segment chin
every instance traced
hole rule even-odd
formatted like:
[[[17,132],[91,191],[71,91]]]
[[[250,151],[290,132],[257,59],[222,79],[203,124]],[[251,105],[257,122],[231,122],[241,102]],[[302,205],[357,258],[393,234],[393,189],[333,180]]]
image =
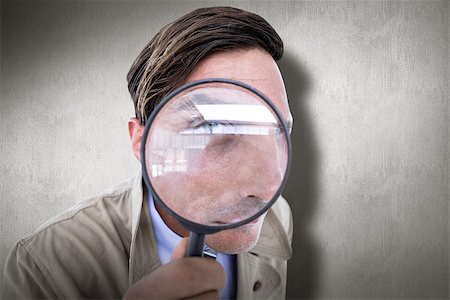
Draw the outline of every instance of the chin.
[[[263,217],[257,224],[248,224],[234,229],[224,230],[217,233],[206,236],[206,244],[211,248],[219,252],[229,254],[236,254],[246,252],[252,249],[256,244],[259,238],[261,232]]]

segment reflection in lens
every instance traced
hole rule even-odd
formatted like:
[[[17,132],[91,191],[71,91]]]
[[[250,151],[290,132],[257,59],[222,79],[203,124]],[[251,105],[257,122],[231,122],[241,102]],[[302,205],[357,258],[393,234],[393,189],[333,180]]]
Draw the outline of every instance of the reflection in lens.
[[[279,189],[287,167],[288,152],[286,139],[281,122],[275,113],[261,97],[249,91],[225,84],[214,84],[189,89],[171,99],[159,112],[155,117],[149,131],[146,143],[146,165],[154,191],[167,207],[180,216],[196,223],[214,226],[233,224],[253,216],[265,208]]]

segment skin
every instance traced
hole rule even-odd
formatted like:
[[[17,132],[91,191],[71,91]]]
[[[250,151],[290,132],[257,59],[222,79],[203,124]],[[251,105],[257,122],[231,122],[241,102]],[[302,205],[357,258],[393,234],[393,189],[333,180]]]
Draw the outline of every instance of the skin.
[[[155,162],[154,166],[165,166],[157,177],[150,174],[152,183],[158,194],[171,209],[188,220],[212,226],[234,223],[253,216],[268,204],[278,189],[285,171],[286,161],[284,137],[271,124],[257,128],[263,132],[271,128],[271,134],[258,135],[228,134],[204,134],[190,135],[186,133],[194,129],[199,132],[207,132],[213,128],[220,132],[226,128],[233,130],[239,128],[244,131],[249,129],[242,123],[235,128],[229,121],[222,121],[219,126],[214,123],[204,124],[202,115],[195,110],[185,108],[192,104],[192,99],[201,98],[217,99],[217,95],[227,103],[254,105],[259,103],[259,109],[264,108],[258,96],[222,85],[215,84],[212,88],[208,85],[193,91],[202,95],[200,97],[191,95],[175,98],[159,112],[159,122],[153,124],[150,138],[155,133],[160,133],[150,141],[146,149],[159,149],[146,152],[146,162]],[[228,252],[227,248],[218,249],[211,244],[210,246],[222,252]],[[184,107],[181,113],[178,109],[174,111],[171,107]],[[255,109],[254,107],[246,114],[251,117]],[[186,147],[173,151],[182,144]],[[169,171],[175,166],[178,171]],[[231,112],[230,118],[237,115]],[[148,170],[155,169],[148,165]],[[193,122],[197,118],[203,120]],[[189,99],[187,105],[184,99]],[[260,118],[265,114],[259,113]]]
[[[187,79],[185,83],[206,78],[226,78],[241,81],[250,85],[264,93],[274,104],[279,110],[287,123],[292,125],[292,116],[290,112],[283,80],[277,64],[266,51],[256,48],[213,53],[201,61]],[[147,276],[130,288],[125,298],[141,298],[164,297],[181,298],[192,297],[201,298],[205,296],[216,298],[223,287],[225,278],[224,271],[217,262],[206,259],[190,258],[181,258],[175,255],[175,259]],[[234,165],[225,163],[211,172],[204,171],[193,175],[188,192],[182,190],[195,200],[210,184],[212,176],[217,176],[228,183],[223,186],[237,186],[236,191],[228,191],[219,187],[207,192],[217,199],[221,197],[227,201],[239,201],[247,199],[257,200],[270,198],[278,187],[281,174],[272,170],[277,170],[277,166],[271,165],[266,161],[258,158],[258,154],[264,156],[271,155],[263,151],[273,151],[266,146],[271,143],[258,143],[248,147],[257,147],[264,144],[266,148],[252,149],[255,154],[251,159],[244,157]],[[206,243],[212,248],[218,251],[228,253],[239,253],[247,251],[255,245],[259,237],[265,215],[263,215],[255,221],[238,228],[219,232],[206,237]],[[128,125],[133,151],[137,159],[140,160],[140,147],[143,128],[136,118],[131,118]],[[157,206],[158,211],[165,222],[172,230],[182,236],[188,236],[188,231],[163,209]],[[175,281],[179,281],[177,292],[172,295],[164,294],[174,292],[173,286]],[[181,253],[185,253],[186,245],[182,241]],[[151,290],[152,283],[157,282],[158,287]],[[173,278],[173,274],[189,274]],[[262,175],[258,180],[254,180],[255,175]],[[173,185],[167,186],[174,193]],[[171,184],[176,184],[176,177]],[[235,178],[238,170],[239,178]],[[187,279],[190,284],[184,284]]]

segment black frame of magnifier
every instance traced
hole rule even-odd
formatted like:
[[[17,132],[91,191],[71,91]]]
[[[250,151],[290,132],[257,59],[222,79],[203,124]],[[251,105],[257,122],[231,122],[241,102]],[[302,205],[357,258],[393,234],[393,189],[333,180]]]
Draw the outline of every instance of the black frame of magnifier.
[[[234,80],[222,78],[209,78],[191,82],[176,89],[164,97],[163,99],[151,113],[146,123],[143,133],[141,141],[140,155],[142,168],[142,174],[146,185],[153,197],[169,214],[175,218],[189,230],[200,235],[216,233],[222,230],[230,229],[238,227],[248,223],[256,219],[266,212],[271,207],[281,194],[286,184],[290,170],[291,160],[291,141],[288,127],[277,107],[264,94],[248,84]],[[215,226],[210,226],[193,222],[184,218],[176,213],[162,201],[152,185],[147,173],[145,151],[147,137],[151,126],[156,116],[159,112],[173,97],[186,90],[196,86],[210,83],[224,83],[241,87],[256,94],[266,102],[275,113],[281,124],[285,135],[288,149],[288,157],[286,169],[283,179],[279,188],[271,200],[261,211],[250,217],[235,223]]]

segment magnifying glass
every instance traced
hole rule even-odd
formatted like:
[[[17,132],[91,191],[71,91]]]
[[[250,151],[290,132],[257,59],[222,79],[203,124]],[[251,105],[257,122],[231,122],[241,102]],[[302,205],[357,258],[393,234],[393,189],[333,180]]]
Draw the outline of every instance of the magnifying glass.
[[[222,230],[232,229],[253,222],[266,212],[279,197],[286,183],[291,161],[291,152],[290,129],[276,106],[262,93],[251,86],[238,81],[219,78],[210,78],[189,83],[175,90],[166,96],[150,115],[143,133],[141,145],[141,159],[144,182],[155,201],[182,224],[190,233],[187,256],[203,256],[205,235],[216,233]]]

